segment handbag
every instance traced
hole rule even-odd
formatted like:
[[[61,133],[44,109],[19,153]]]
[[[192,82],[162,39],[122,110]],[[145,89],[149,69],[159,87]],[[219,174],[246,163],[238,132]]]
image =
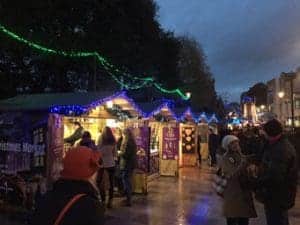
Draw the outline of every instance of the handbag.
[[[54,225],[59,225],[61,222],[66,213],[71,207],[74,203],[75,203],[81,198],[87,194],[78,194],[74,196],[65,206],[61,211],[56,220],[55,221]]]

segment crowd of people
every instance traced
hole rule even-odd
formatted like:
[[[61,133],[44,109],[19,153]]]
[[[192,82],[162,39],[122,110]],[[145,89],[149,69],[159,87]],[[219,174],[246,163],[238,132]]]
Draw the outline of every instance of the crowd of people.
[[[91,135],[88,131],[84,131],[78,121],[74,124],[76,127],[75,132],[69,137],[64,140],[74,146],[70,149],[63,160],[63,169],[60,177],[54,184],[52,189],[43,196],[36,204],[36,209],[31,221],[31,225],[49,224],[62,225],[73,224],[71,225],[82,224],[99,225],[104,224],[104,214],[105,208],[113,208],[114,187],[116,182],[119,192],[125,196],[124,205],[130,207],[132,203],[131,201],[132,191],[131,181],[133,173],[137,163],[136,153],[137,149],[134,137],[130,129],[126,129],[119,135],[118,140],[116,140],[110,127],[105,127],[97,144],[92,140]],[[106,184],[105,174],[106,174],[109,185]],[[115,176],[118,169],[120,177]],[[108,191],[108,200],[106,197]],[[79,139],[78,145],[76,142]]]
[[[260,127],[251,128],[249,127],[243,130],[222,131],[220,135],[221,144],[218,153],[217,172],[213,185],[216,191],[223,199],[223,214],[227,221],[227,225],[245,225],[249,224],[249,219],[257,216],[252,196],[254,195],[257,201],[263,203],[265,211],[266,220],[268,225],[289,225],[288,210],[294,206],[297,188],[297,180],[298,173],[296,151],[285,135],[281,123],[275,119],[271,119]]]

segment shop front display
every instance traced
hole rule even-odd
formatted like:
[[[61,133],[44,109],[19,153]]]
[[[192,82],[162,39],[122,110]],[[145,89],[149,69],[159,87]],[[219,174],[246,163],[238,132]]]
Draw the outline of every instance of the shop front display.
[[[184,167],[187,166],[195,166],[197,161],[197,134],[196,127],[195,125],[181,124],[180,128],[181,138],[181,153],[180,166]]]
[[[159,152],[161,139],[160,141],[161,133],[160,129],[161,127],[161,126],[159,122],[151,122],[149,123],[150,129],[150,160],[149,165],[150,169],[149,172],[150,176],[157,177],[155,176],[159,175]]]
[[[202,160],[208,160],[209,156],[208,143],[208,135],[209,127],[207,123],[203,122],[202,122],[197,125],[199,126],[197,126],[200,139],[201,149],[201,156]]]

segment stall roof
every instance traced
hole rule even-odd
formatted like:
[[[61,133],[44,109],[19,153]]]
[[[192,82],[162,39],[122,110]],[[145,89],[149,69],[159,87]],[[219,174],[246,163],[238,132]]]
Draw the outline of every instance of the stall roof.
[[[152,113],[153,111],[157,110],[160,106],[164,105],[163,103],[159,102],[148,102],[142,103],[138,102],[137,104],[139,108],[140,107],[141,110],[148,115]]]
[[[106,98],[115,94],[114,92],[89,92],[67,93],[51,93],[35,94],[21,95],[0,101],[0,110],[7,110],[11,111],[24,110],[47,110],[51,107],[57,105],[62,105],[60,106],[69,105],[75,105],[86,106],[100,99]]]

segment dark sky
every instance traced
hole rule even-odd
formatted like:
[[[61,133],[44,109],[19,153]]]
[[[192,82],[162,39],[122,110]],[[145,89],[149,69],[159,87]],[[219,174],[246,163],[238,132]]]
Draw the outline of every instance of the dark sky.
[[[207,56],[208,63],[215,77],[217,91],[221,94],[228,91],[230,95],[230,100],[238,100],[240,93],[257,82],[266,81],[278,75],[282,72],[287,72],[296,69],[300,64],[300,0],[156,0],[160,9],[158,17],[162,27],[168,30],[173,31],[178,35],[186,34],[193,37],[200,42]]]

